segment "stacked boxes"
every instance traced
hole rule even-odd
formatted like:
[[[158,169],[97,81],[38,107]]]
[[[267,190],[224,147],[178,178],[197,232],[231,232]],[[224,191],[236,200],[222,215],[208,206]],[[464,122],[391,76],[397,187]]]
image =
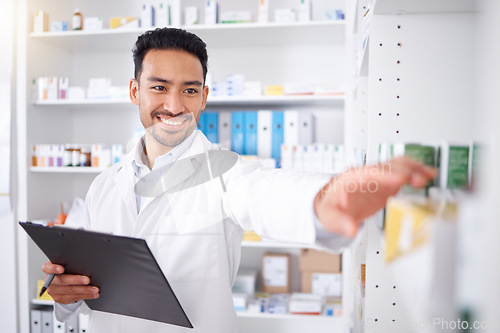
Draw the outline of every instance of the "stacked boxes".
[[[299,269],[301,273],[301,291],[304,293],[310,293],[323,296],[341,296],[342,285],[341,280],[341,254],[331,254],[326,252],[309,249],[303,249],[299,257]]]

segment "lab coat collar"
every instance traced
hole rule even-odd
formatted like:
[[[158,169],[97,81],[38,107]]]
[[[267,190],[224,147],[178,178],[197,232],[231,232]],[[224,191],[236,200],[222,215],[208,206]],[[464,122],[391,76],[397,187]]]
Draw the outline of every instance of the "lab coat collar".
[[[161,190],[161,194],[169,190],[182,183],[191,177],[197,169],[202,161],[199,160],[199,156],[207,150],[211,150],[213,145],[200,130],[196,130],[196,134],[190,147],[179,157],[178,161],[183,161],[180,163],[175,163],[173,167],[168,173],[175,173],[176,177],[168,180]],[[115,182],[120,191],[124,203],[132,217],[137,217],[137,208],[136,195],[134,189],[135,182],[134,179],[134,171],[132,163],[135,157],[137,147],[128,153],[121,167],[116,169]]]

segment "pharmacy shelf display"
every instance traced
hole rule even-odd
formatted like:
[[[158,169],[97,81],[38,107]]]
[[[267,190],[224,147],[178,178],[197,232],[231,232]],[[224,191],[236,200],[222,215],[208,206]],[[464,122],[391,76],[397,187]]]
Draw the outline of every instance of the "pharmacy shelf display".
[[[237,312],[237,316],[244,318],[251,318],[270,319],[281,320],[279,319],[294,320],[301,320],[312,321],[310,320],[316,321],[323,322],[330,327],[331,330],[336,330],[338,326],[343,325],[343,319],[339,318],[331,317],[320,315],[310,315],[288,314],[275,314],[261,313],[241,312]]]
[[[432,14],[443,13],[469,13],[474,11],[477,5],[475,1],[467,0],[427,0],[411,1],[389,0],[377,0],[374,10],[374,14],[380,15],[385,14],[399,15],[404,14],[427,14],[434,13]]]
[[[262,105],[287,105],[294,106],[300,104],[343,104],[345,99],[345,95],[290,95],[268,96],[239,96],[217,97],[209,97],[207,101],[207,106],[232,105],[253,105],[257,106]],[[60,99],[58,100],[44,100],[36,101],[35,104],[41,106],[78,106],[101,105],[132,105],[129,99],[92,99],[78,100]]]
[[[30,167],[32,146],[49,142],[98,142],[104,144],[120,143],[125,146],[141,126],[136,107],[126,98],[102,100],[48,100],[33,102],[31,82],[41,77],[67,77],[71,86],[87,87],[90,78],[109,78],[115,86],[127,86],[133,74],[133,64],[131,60],[131,49],[139,34],[149,29],[45,32],[33,33],[33,13],[38,10],[48,11],[51,21],[69,20],[75,8],[79,7],[84,17],[101,16],[107,19],[114,16],[137,15],[141,4],[133,0],[119,1],[72,1],[58,3],[48,0],[20,0],[19,4],[17,68],[18,77],[17,130],[19,177],[19,205],[17,211],[19,220],[36,220],[54,216],[59,210],[60,203],[78,197],[84,197],[92,179],[103,170],[89,167],[46,168]],[[243,74],[248,81],[262,81],[262,86],[301,82],[316,83],[343,83],[346,71],[345,60],[346,30],[344,21],[322,21],[321,9],[345,9],[345,0],[315,0],[313,8],[313,20],[309,22],[277,23],[251,23],[179,26],[200,36],[207,43],[209,54],[209,70],[213,82],[223,82],[231,74]],[[225,97],[210,96],[207,105],[208,111],[257,110],[261,109],[282,110],[290,109],[314,113],[317,125],[315,129],[316,141],[338,145],[343,143],[343,113],[347,98],[342,95],[286,95],[281,96]],[[324,331],[333,329],[345,333],[344,318],[328,318],[288,315],[267,316],[239,313],[242,333],[252,332],[295,333],[306,331]],[[31,302],[35,297],[36,281],[45,278],[39,267],[47,259],[24,234],[19,233],[19,320],[21,333],[29,333],[29,311]],[[242,252],[277,251],[300,252],[299,246],[275,242],[258,244],[244,242]],[[254,11],[257,4],[219,0],[219,6]],[[203,0],[192,0],[189,5],[203,6]],[[245,265],[248,259],[243,252],[241,263]],[[181,12],[188,5],[182,1]]]
[[[30,170],[31,172],[50,173],[73,173],[77,174],[82,173],[88,173],[92,174],[93,173],[98,174],[107,169],[103,168],[93,167],[31,167]]]
[[[210,46],[234,46],[243,45],[282,44],[280,45],[303,43],[311,44],[315,43],[330,42],[343,43],[345,34],[345,21],[312,21],[310,22],[275,23],[249,23],[182,26],[182,28],[198,35]],[[30,33],[30,39],[39,40],[74,51],[84,51],[89,49],[98,50],[124,50],[129,51],[129,47],[139,35],[148,29],[105,29],[98,31],[70,31]]]

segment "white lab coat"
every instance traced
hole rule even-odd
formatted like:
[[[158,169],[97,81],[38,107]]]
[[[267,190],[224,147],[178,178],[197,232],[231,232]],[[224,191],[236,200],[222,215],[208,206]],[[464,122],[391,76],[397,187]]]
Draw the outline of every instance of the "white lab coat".
[[[133,151],[125,159],[99,175],[90,187],[86,200],[87,229],[145,239],[194,327],[192,330],[171,325],[124,316],[94,311],[90,311],[89,333],[188,332],[223,333],[238,332],[238,324],[232,301],[231,289],[240,261],[240,247],[243,230],[254,230],[257,234],[281,240],[305,243],[314,243],[316,235],[314,220],[313,199],[330,178],[325,175],[309,175],[293,171],[265,169],[257,162],[239,162],[223,176],[227,191],[223,192],[220,180],[216,178],[202,185],[171,194],[160,195],[151,201],[137,213],[132,164]],[[181,159],[199,154],[214,147],[202,133],[198,131],[191,146]],[[187,180],[194,170],[187,170],[172,186]]]

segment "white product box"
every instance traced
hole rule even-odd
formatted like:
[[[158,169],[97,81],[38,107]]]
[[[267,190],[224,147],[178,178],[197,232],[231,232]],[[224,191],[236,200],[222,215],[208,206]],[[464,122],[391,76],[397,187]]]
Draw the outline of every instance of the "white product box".
[[[344,20],[345,16],[342,10],[328,9],[323,11],[323,20],[329,21],[336,20]]]
[[[101,86],[103,87],[90,87],[90,85],[87,89],[87,96],[86,94],[87,99],[107,99],[111,98],[111,87]]]
[[[127,99],[129,96],[129,87],[127,86],[111,86],[110,89],[110,97],[113,99]]]
[[[262,94],[262,82],[258,81],[245,81],[244,84],[243,91],[243,95],[246,96],[261,96]]]
[[[247,306],[248,295],[247,294],[237,293],[233,293],[232,295],[233,299],[233,303],[234,305],[235,311],[245,311]]]
[[[170,25],[176,27],[180,27],[181,25],[181,16],[182,12],[181,5],[181,0],[167,0],[167,4],[169,5],[170,9]]]
[[[221,17],[220,19],[221,23],[248,23],[252,21],[251,11],[239,11],[237,12],[223,12],[221,13]]]
[[[232,289],[232,293],[250,294],[254,294],[255,292],[257,277],[257,271],[250,269],[240,268],[235,279]]]
[[[101,144],[94,144],[91,148],[91,166],[94,167],[109,167],[111,164],[111,151],[109,147],[109,146]]]
[[[84,24],[83,26],[85,31],[98,31],[104,29],[104,21],[102,17],[85,17],[84,20]]]
[[[215,1],[205,1],[205,8],[204,6],[205,14],[205,18],[204,22],[206,25],[210,25],[217,24],[218,22],[218,14],[219,10],[218,3]]]
[[[194,6],[189,6],[185,8],[185,19],[184,21],[185,25],[193,25],[198,24],[198,7]]]
[[[289,294],[273,294],[269,303],[268,308],[268,313],[281,314],[286,314],[288,311]]]
[[[312,7],[311,0],[299,0],[298,19],[298,21],[311,21],[312,17]]]
[[[309,95],[314,93],[314,87],[312,84],[302,83],[285,83],[284,86],[284,94],[287,95]]]
[[[269,21],[269,1],[271,0],[258,0],[257,17],[257,22],[262,23],[270,22]]]
[[[40,11],[35,11],[34,20],[34,24],[33,31],[36,33],[44,32],[49,31],[49,17],[47,12],[38,10]]]
[[[294,9],[288,8],[279,8],[281,9],[276,9],[275,12],[274,21],[277,22],[283,23],[288,22],[295,22],[296,20],[296,12]]]
[[[61,99],[66,99],[68,94],[69,82],[68,78],[59,78],[58,91],[58,98]]]
[[[320,314],[322,310],[322,297],[318,295],[309,294],[303,293],[293,293],[290,298],[289,307],[289,313],[301,313]]]
[[[58,97],[58,78],[56,77],[50,77],[48,80],[47,100],[56,100]]]
[[[49,78],[47,77],[41,77],[39,78],[34,80],[33,83],[34,85],[33,90],[34,95],[35,93],[34,100],[47,100],[48,96],[48,92]]]
[[[86,96],[89,99],[106,99],[111,98],[111,79],[107,78],[90,78],[89,81],[89,85]]]
[[[52,22],[50,25],[50,31],[54,32],[67,31],[68,29],[68,22],[66,21],[59,21],[57,22]]]
[[[80,86],[73,86],[75,87],[70,87],[68,88],[68,92],[67,99],[74,100],[81,100],[85,99],[85,88]]]
[[[155,25],[158,27],[166,27],[170,25],[170,7],[165,0],[161,0],[157,5],[155,12],[156,16],[155,21]]]
[[[111,85],[111,79],[109,78],[90,78],[89,81],[89,87],[110,87]]]
[[[213,97],[221,97],[228,96],[228,87],[227,82],[214,82],[213,81],[212,86]]]
[[[345,92],[345,88],[343,84],[342,83],[334,82],[322,82],[324,83],[319,83],[315,84],[314,90],[314,94],[321,95],[343,95]]]
[[[146,28],[150,28],[155,26],[155,14],[154,7],[150,4],[143,4],[141,8],[141,15],[140,17],[141,21],[140,23],[141,27]]]
[[[124,154],[124,150],[123,145],[119,144],[113,144],[111,148],[111,164],[113,164],[117,163],[122,159]]]
[[[341,274],[337,273],[312,273],[312,293],[316,295],[327,296],[341,296],[342,292],[341,291],[341,282],[342,278]]]
[[[338,317],[342,316],[342,305],[341,298],[337,297],[324,297],[323,315],[333,317]]]
[[[244,75],[240,74],[234,74],[232,75],[228,75],[227,80],[227,95],[230,96],[242,96],[244,92]]]
[[[215,82],[213,80],[211,84],[209,87],[210,89],[209,94],[209,98],[213,97],[217,97],[221,96],[220,93],[220,87],[219,82]]]
[[[248,300],[247,305],[247,312],[252,313],[266,313],[268,310],[268,306],[271,298],[271,294],[267,293],[260,293],[256,294]]]

